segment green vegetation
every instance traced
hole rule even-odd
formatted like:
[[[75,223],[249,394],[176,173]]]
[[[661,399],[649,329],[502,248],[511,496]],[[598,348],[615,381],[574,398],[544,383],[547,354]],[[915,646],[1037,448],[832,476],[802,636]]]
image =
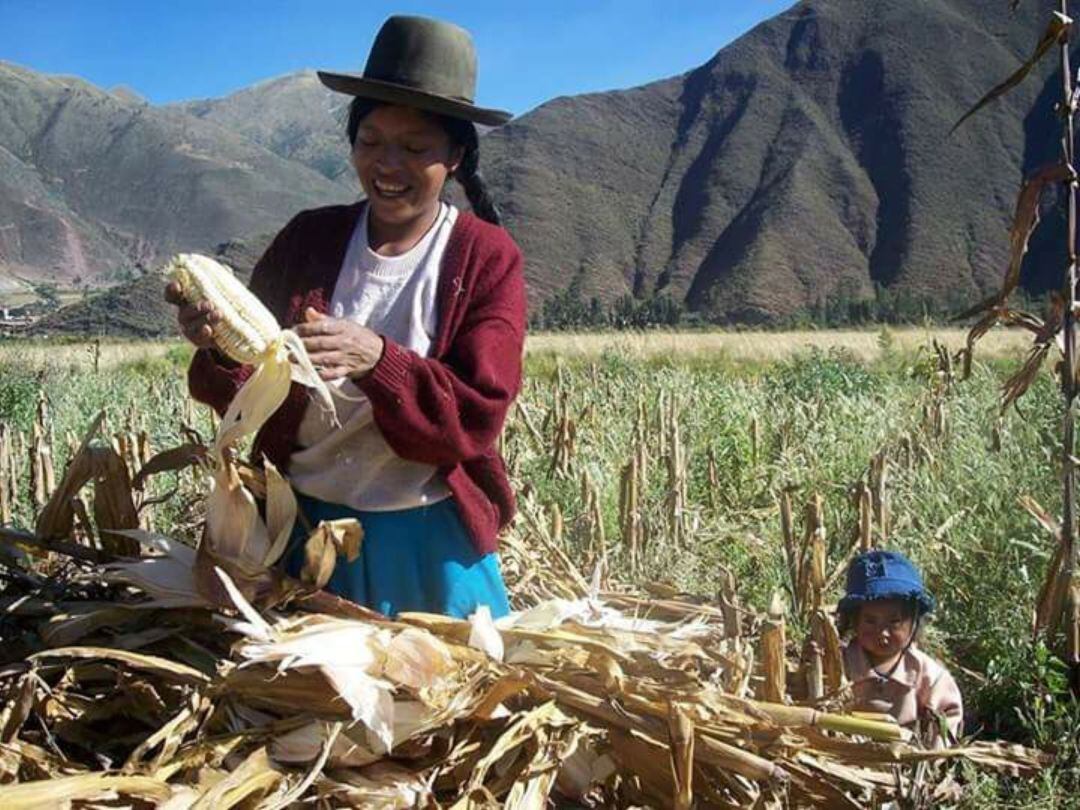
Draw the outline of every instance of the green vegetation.
[[[787,316],[773,318],[767,326],[779,330],[817,328],[829,329],[878,325],[947,324],[972,305],[971,296],[954,289],[942,295],[918,294],[904,287],[889,287],[875,283],[872,296],[865,295],[852,283],[842,283],[836,291],[820,298],[807,307]],[[608,305],[596,297],[586,298],[582,291],[582,279],[579,275],[567,288],[544,301],[531,318],[530,326],[534,329],[560,331],[661,328],[711,328],[729,323],[724,315],[709,315],[711,304],[699,310],[689,310],[680,299],[664,293],[641,298],[625,295]],[[1040,311],[1043,303],[1021,292],[1015,298],[1016,308],[1028,311]]]
[[[856,540],[858,512],[851,496],[875,452],[890,447],[888,545],[907,553],[920,565],[941,607],[924,640],[956,673],[966,696],[970,732],[1058,750],[1058,763],[1037,780],[1022,782],[969,772],[961,807],[1067,807],[1080,789],[1080,748],[1075,735],[1080,709],[1068,696],[1067,677],[1055,655],[1029,637],[1031,616],[1053,540],[1016,502],[1028,493],[1052,514],[1061,507],[1058,467],[1059,396],[1049,376],[1039,378],[1018,412],[1009,414],[994,435],[1003,362],[976,363],[971,379],[946,385],[932,352],[899,350],[883,331],[880,359],[867,364],[840,350],[808,352],[779,362],[683,361],[676,355],[642,361],[608,350],[594,359],[560,364],[544,353],[529,357],[525,389],[503,440],[525,517],[547,523],[556,504],[564,517],[564,543],[587,569],[599,558],[594,520],[588,515],[582,478],[586,475],[598,497],[611,578],[620,581],[656,579],[704,595],[716,594],[721,565],[734,572],[742,600],[760,609],[786,580],[777,496],[787,488],[795,505],[796,531],[802,532],[802,506],[816,493],[823,497],[830,572],[839,569]],[[81,431],[98,409],[107,408],[114,428],[132,421],[149,432],[155,449],[173,445],[186,409],[183,368],[189,353],[173,348],[161,356],[116,363],[97,376],[82,363],[28,364],[11,351],[0,362],[0,420],[26,432],[41,392],[48,400],[61,463],[67,454],[60,437]],[[636,578],[621,538],[619,492],[620,471],[643,441],[649,457],[646,491],[641,494],[646,545]],[[665,408],[674,416],[686,457],[685,541],[673,540],[669,510],[671,491],[658,413]],[[553,459],[560,416],[555,404],[562,391],[575,435],[562,475]],[[29,525],[28,503],[16,509],[16,523]],[[788,637],[800,645],[803,629],[795,618]],[[207,414],[199,409],[198,428],[209,429]],[[710,459],[719,487],[710,486]],[[827,598],[839,596],[839,581]]]
[[[653,423],[661,396],[674,399],[689,462],[689,539],[682,549],[670,542],[664,506],[670,491],[655,433],[649,441],[653,458],[646,512],[646,572],[661,572],[677,587],[703,594],[716,594],[721,564],[734,571],[741,594],[759,609],[786,580],[777,498],[780,491],[790,487],[797,516],[813,492],[824,496],[830,571],[839,567],[854,542],[858,516],[851,494],[878,448],[908,443],[910,454],[893,453],[888,486],[891,513],[888,543],[918,561],[942,607],[926,638],[927,646],[946,660],[962,684],[970,717],[968,731],[1059,749],[1060,763],[1039,782],[1024,785],[977,777],[967,806],[1065,806],[1080,784],[1080,763],[1074,730],[1080,709],[1070,699],[1060,662],[1030,638],[1030,618],[1053,540],[1017,503],[1018,495],[1030,494],[1052,513],[1060,507],[1057,458],[1058,396],[1049,376],[1038,380],[1021,414],[1011,414],[1001,427],[999,451],[992,436],[1002,369],[977,363],[972,379],[955,383],[942,399],[942,430],[937,435],[926,417],[935,370],[928,351],[912,356],[885,350],[882,361],[867,366],[837,352],[815,352],[774,364],[681,364],[678,357],[636,365],[608,353],[596,363],[562,369],[577,429],[576,472],[586,470],[599,489],[612,569],[625,572],[628,558],[619,542],[618,479],[636,441],[633,428],[639,400],[645,403]],[[514,422],[508,442],[510,463],[538,503],[558,503],[567,520],[568,542],[584,554],[588,544],[582,489],[574,475],[561,479],[549,475],[550,459]],[[552,402],[553,371],[530,379],[522,401],[535,410]],[[719,490],[709,488],[709,451],[715,459]]]

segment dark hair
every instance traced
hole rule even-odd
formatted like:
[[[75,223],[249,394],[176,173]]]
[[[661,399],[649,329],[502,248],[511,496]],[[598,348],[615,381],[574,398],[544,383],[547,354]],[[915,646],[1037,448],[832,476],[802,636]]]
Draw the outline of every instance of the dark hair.
[[[838,610],[837,617],[837,630],[841,638],[855,631],[860,610],[867,602],[860,602],[848,608]],[[901,602],[904,617],[920,624],[923,622],[926,614],[921,612],[917,601],[912,599],[906,599],[896,596],[896,600]],[[914,628],[915,632],[919,629],[917,624]]]
[[[439,123],[447,134],[452,146],[463,149],[463,156],[453,176],[461,184],[474,214],[485,221],[497,225],[501,224],[501,218],[479,171],[479,152],[478,137],[475,125],[467,120],[435,114],[429,114]],[[346,130],[350,146],[354,146],[361,121],[377,107],[382,106],[383,102],[359,97],[355,97],[350,105]]]

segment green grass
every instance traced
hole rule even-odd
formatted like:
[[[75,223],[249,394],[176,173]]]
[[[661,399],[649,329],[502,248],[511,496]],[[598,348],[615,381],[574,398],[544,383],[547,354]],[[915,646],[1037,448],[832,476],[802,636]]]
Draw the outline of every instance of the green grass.
[[[558,504],[566,518],[566,543],[584,560],[586,539],[580,480],[583,470],[599,485],[611,565],[618,578],[629,579],[618,527],[618,477],[635,444],[633,428],[640,401],[648,412],[651,459],[646,514],[648,543],[645,570],[691,592],[715,594],[721,565],[735,572],[742,600],[761,610],[785,579],[777,494],[790,488],[800,535],[802,506],[816,492],[824,498],[830,570],[840,565],[852,545],[858,516],[850,494],[875,452],[907,435],[915,450],[910,465],[896,452],[890,467],[890,546],[909,554],[920,566],[940,606],[925,643],[949,664],[961,684],[974,732],[1059,750],[1058,764],[1029,783],[969,773],[964,807],[1068,807],[1080,788],[1076,727],[1080,712],[1068,698],[1064,673],[1053,654],[1030,639],[1030,618],[1053,541],[1017,504],[1017,496],[1029,493],[1051,512],[1059,510],[1059,398],[1052,380],[1044,374],[1002,426],[999,451],[991,440],[999,387],[1011,362],[976,363],[972,379],[956,383],[944,397],[945,433],[937,436],[923,425],[933,372],[929,354],[887,347],[875,362],[860,361],[842,350],[818,350],[771,362],[737,361],[725,355],[682,363],[678,355],[635,359],[611,350],[563,364],[546,352],[528,358],[522,401],[545,438],[538,446],[515,412],[504,437],[506,456],[527,509]],[[107,408],[113,427],[132,421],[151,432],[156,448],[174,444],[184,410],[186,350],[173,348],[160,355],[118,357],[106,372],[96,374],[84,364],[27,362],[11,351],[0,360],[0,419],[26,431],[41,392],[47,398],[57,437],[80,433],[98,409]],[[654,424],[661,399],[674,402],[689,461],[690,537],[683,549],[669,542],[663,504],[668,489]],[[560,366],[578,433],[573,475],[562,479],[549,474],[553,422],[545,419],[555,400]],[[715,457],[722,489],[710,493],[706,465],[710,448]],[[29,507],[21,504],[17,517],[29,526]]]
[[[742,597],[761,610],[786,580],[776,493],[791,487],[799,532],[802,505],[816,492],[824,496],[830,570],[839,565],[853,544],[858,515],[850,494],[875,452],[908,434],[920,457],[909,465],[894,453],[888,487],[892,516],[888,544],[916,560],[941,605],[925,643],[948,663],[962,685],[970,718],[969,731],[1060,750],[1059,764],[1038,780],[1026,783],[973,775],[966,807],[1070,807],[1080,782],[1075,730],[1079,712],[1068,699],[1063,669],[1045,647],[1030,640],[1030,618],[1053,541],[1017,504],[1017,496],[1029,493],[1051,512],[1060,510],[1058,438],[1060,416],[1057,389],[1046,374],[1002,425],[1001,450],[994,450],[991,432],[997,418],[999,384],[1013,364],[1002,359],[976,364],[971,380],[956,383],[945,397],[945,431],[940,437],[922,426],[933,368],[928,353],[889,353],[868,365],[841,351],[816,351],[775,363],[733,362],[729,356],[680,364],[678,356],[634,362],[613,354],[563,367],[573,414],[595,413],[578,422],[578,465],[601,484],[606,527],[615,570],[625,570],[626,560],[618,543],[618,471],[631,455],[633,422],[639,398],[654,415],[661,392],[679,402],[679,419],[690,460],[689,500],[697,526],[685,550],[665,542],[663,463],[654,459],[647,520],[652,546],[645,571],[660,572],[676,587],[714,595],[721,564],[735,571]],[[548,459],[512,424],[507,446],[511,465],[541,503],[557,502],[569,518],[570,542],[583,549],[586,540],[573,518],[583,510],[578,482],[548,477]],[[550,356],[531,370],[522,399],[540,414],[552,402],[555,376]],[[709,448],[716,456],[723,492],[710,498],[706,468]],[[756,457],[751,436],[754,421],[760,433]]]

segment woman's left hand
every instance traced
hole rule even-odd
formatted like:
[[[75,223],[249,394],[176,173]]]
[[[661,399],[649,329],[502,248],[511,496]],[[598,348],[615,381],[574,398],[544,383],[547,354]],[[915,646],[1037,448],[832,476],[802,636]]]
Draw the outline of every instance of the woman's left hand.
[[[381,358],[384,346],[382,337],[368,328],[352,321],[329,317],[309,307],[305,312],[305,321],[292,328],[302,340],[313,364],[318,370],[322,379],[328,381],[344,377],[357,378],[369,372]]]

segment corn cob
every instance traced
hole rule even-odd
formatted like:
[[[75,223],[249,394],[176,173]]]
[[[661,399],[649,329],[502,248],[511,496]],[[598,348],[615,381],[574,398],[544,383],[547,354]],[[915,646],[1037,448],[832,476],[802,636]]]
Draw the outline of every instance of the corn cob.
[[[204,301],[209,302],[221,315],[221,319],[214,327],[214,341],[218,348],[235,362],[252,365],[260,360],[281,331],[275,318],[256,296],[245,287],[229,268],[208,257],[197,254],[180,254],[172,259],[167,268],[171,279],[179,285],[183,297],[189,304],[196,305]]]
[[[219,454],[262,426],[287,397],[291,381],[295,381],[312,389],[321,406],[337,420],[330,389],[315,369],[299,336],[291,330],[281,328],[272,314],[233,274],[231,269],[206,256],[195,254],[178,254],[167,264],[166,271],[171,281],[176,282],[185,301],[194,306],[206,300],[220,313],[221,319],[212,327],[215,344],[226,356],[239,363],[255,366],[255,370],[237,393],[219,427],[215,445]]]

